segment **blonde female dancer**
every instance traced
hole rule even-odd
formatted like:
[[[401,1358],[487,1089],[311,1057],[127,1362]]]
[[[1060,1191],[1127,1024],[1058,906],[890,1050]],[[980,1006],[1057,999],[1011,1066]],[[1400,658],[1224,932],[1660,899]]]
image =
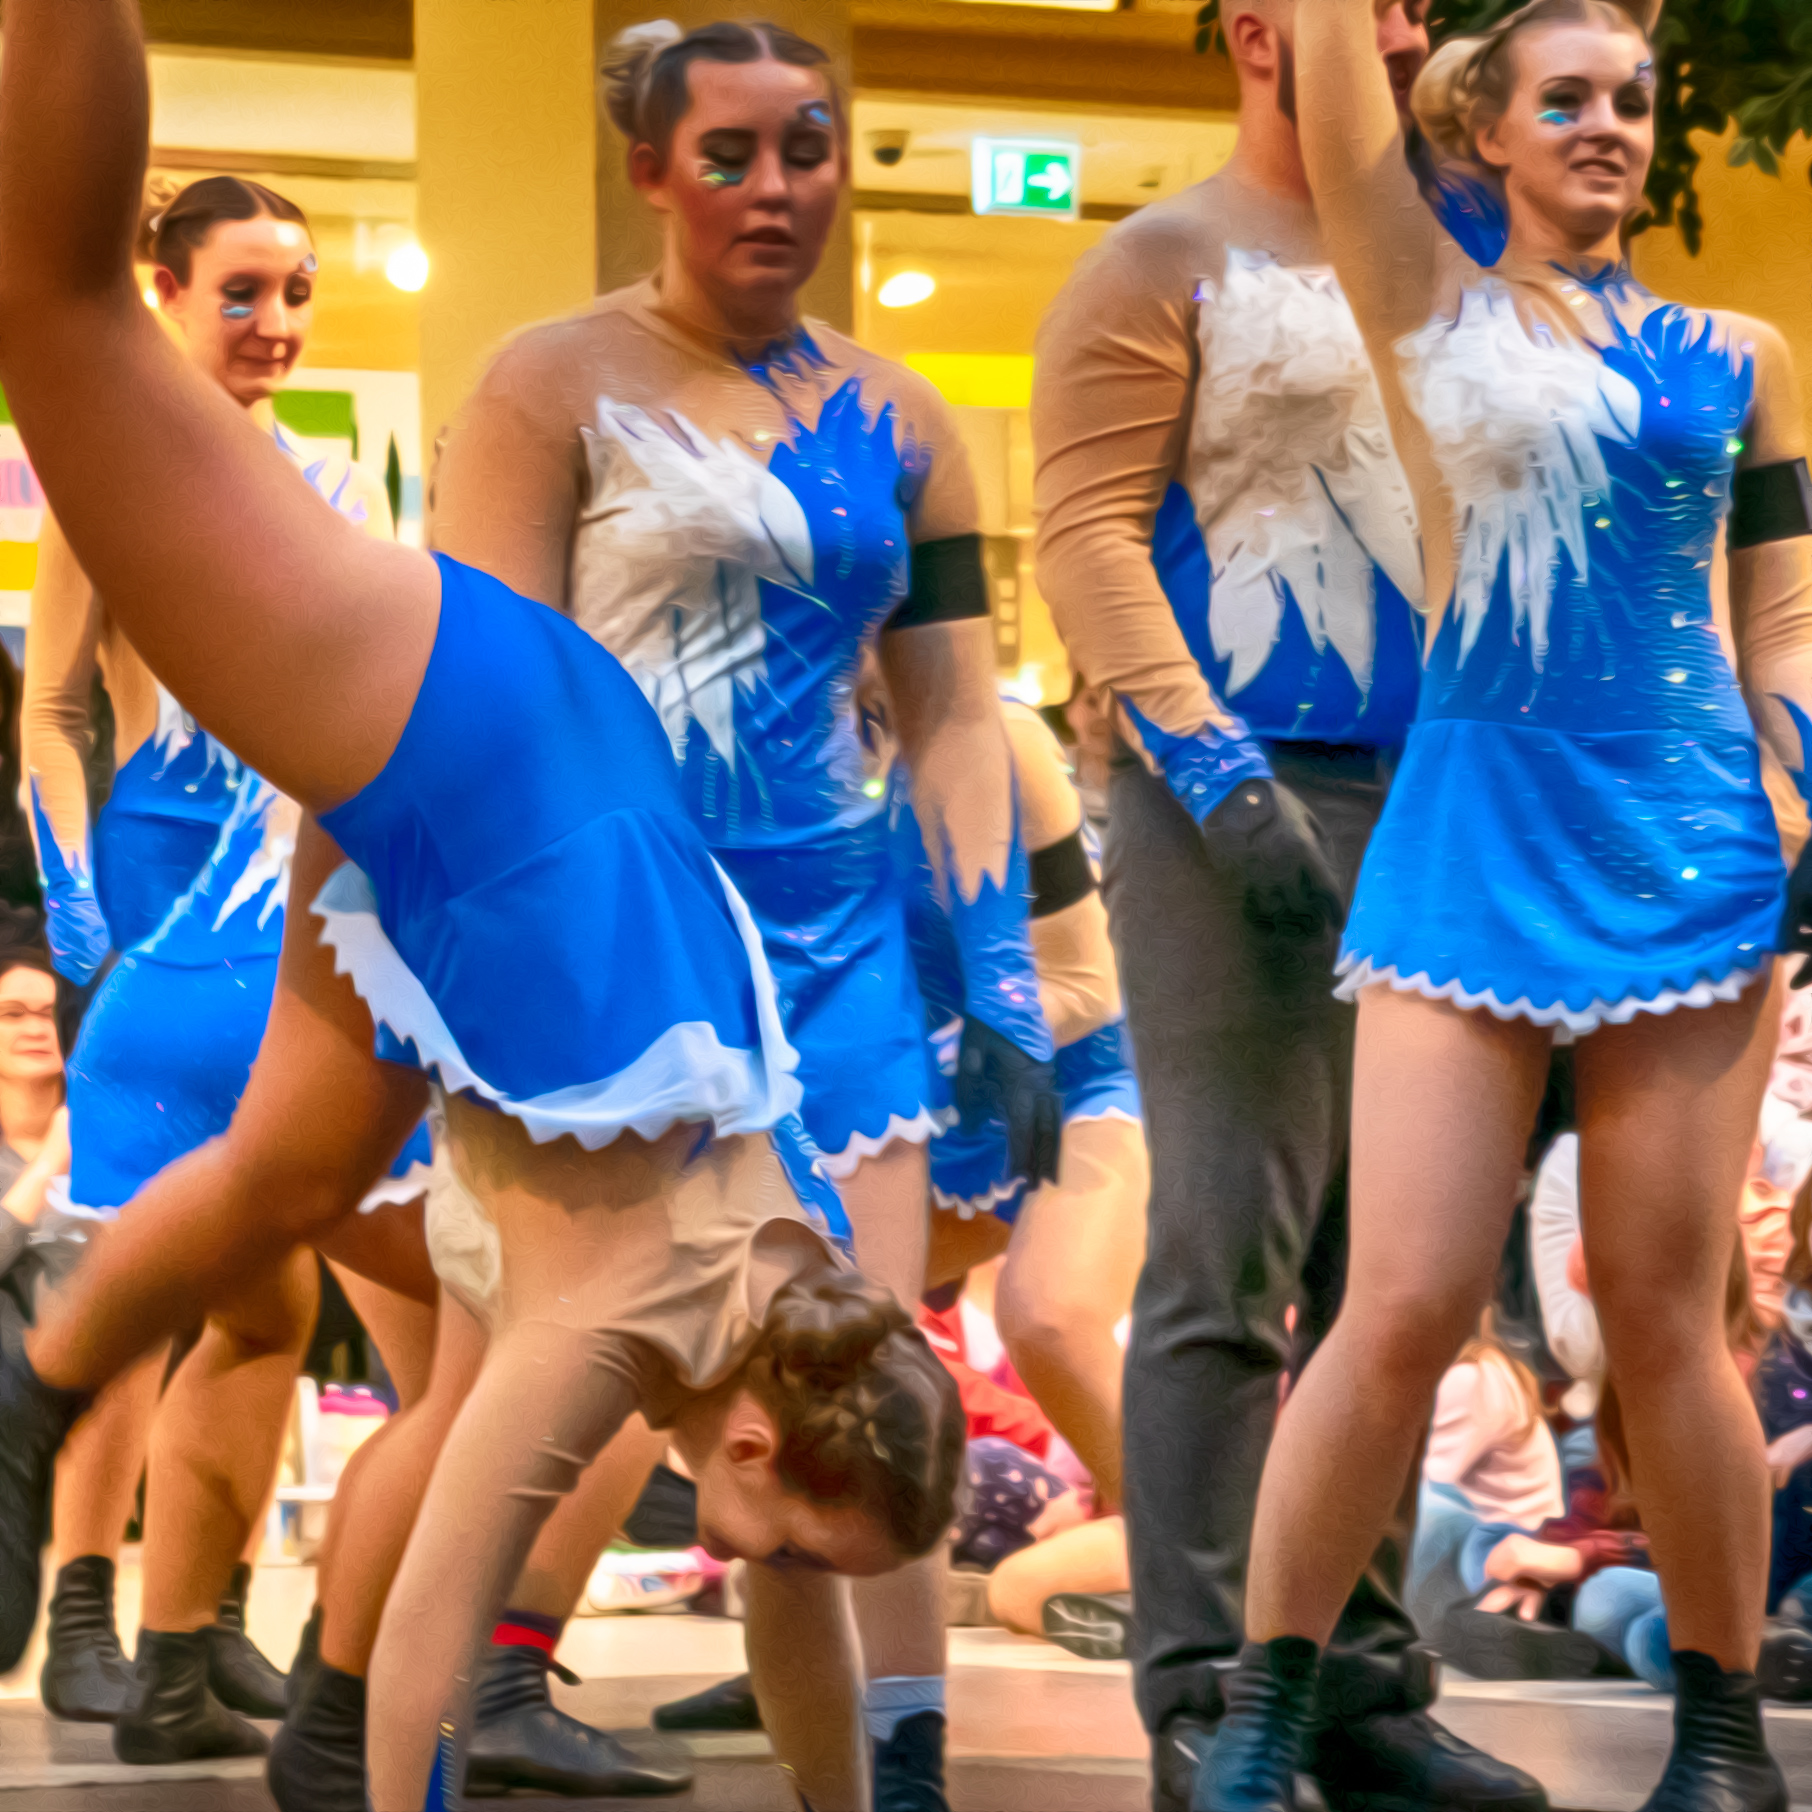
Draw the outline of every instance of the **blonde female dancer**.
[[[1787,1790],[1764,1745],[1755,1677],[1767,1567],[1768,1483],[1759,1424],[1724,1342],[1721,1311],[1741,1183],[1772,1047],[1769,983],[1776,950],[1808,947],[1805,862],[1787,888],[1757,732],[1804,787],[1812,728],[1812,538],[1798,390],[1781,336],[1761,322],[1664,303],[1632,278],[1621,242],[1653,154],[1654,65],[1631,14],[1605,0],[1536,0],[1483,37],[1447,45],[1417,83],[1415,111],[1436,143],[1502,178],[1510,245],[1493,274],[1468,264],[1415,199],[1386,83],[1371,53],[1369,0],[1300,0],[1296,20],[1299,116],[1307,168],[1337,268],[1377,367],[1421,518],[1432,620],[1420,712],[1359,880],[1340,965],[1360,1010],[1353,1131],[1352,1246],[1344,1308],[1282,1415],[1258,1502],[1243,1653],[1196,1801],[1216,1812],[1279,1812],[1310,1720],[1321,1643],[1399,1493],[1439,1380],[1491,1287],[1553,1038],[1577,1038],[1583,1228],[1609,1363],[1623,1399],[1636,1489],[1667,1603],[1678,1691],[1673,1751],[1648,1812],[1780,1812]]]

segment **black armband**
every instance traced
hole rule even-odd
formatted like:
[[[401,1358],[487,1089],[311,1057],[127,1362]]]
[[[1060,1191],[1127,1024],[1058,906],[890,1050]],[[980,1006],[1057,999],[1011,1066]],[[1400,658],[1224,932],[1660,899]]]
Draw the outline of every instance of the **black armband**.
[[[1728,532],[1728,547],[1735,550],[1812,534],[1812,482],[1805,457],[1794,460],[1741,469],[1734,474]]]
[[[1058,842],[1032,853],[1030,858],[1033,898],[1030,915],[1034,919],[1052,915],[1087,897],[1098,886],[1093,868],[1083,847],[1080,828]]]
[[[911,550],[909,594],[884,627],[894,630],[990,616],[989,595],[981,557],[982,537],[978,534],[968,534],[915,545]]]

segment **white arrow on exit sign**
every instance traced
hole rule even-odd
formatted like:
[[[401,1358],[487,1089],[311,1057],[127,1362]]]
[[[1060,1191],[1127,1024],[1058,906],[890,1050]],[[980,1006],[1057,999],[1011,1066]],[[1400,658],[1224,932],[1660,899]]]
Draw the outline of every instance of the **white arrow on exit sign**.
[[[1005,139],[978,137],[972,141],[972,204],[976,214],[1004,214],[1072,220],[1079,217],[1081,146],[1073,141],[1020,138]]]

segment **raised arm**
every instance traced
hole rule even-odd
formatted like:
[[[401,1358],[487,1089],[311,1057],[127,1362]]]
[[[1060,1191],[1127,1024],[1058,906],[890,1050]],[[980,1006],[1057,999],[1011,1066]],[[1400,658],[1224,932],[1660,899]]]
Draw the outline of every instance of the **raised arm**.
[[[112,941],[95,893],[86,763],[92,738],[90,711],[100,612],[94,591],[50,510],[46,509],[40,534],[22,691],[21,758],[27,781],[29,812],[46,906],[46,932],[58,969],[78,986],[92,979],[109,952]]]
[[[433,642],[439,578],[427,557],[360,532],[315,495],[265,434],[191,367],[150,318],[133,283],[131,248],[146,157],[148,96],[137,9],[127,0],[8,0],[0,75],[0,380],[71,548],[149,665],[204,726],[287,793],[316,809],[340,803],[377,774],[403,729]]]
[[[1733,504],[1726,531],[1732,628],[1737,642],[1741,675],[1752,716],[1804,800],[1812,801],[1812,487],[1807,477],[1805,432],[1792,356],[1779,332],[1761,322],[1737,321],[1726,330],[1754,347],[1754,404],[1733,486]],[[1789,950],[1812,951],[1812,847],[1801,853],[1790,883],[1786,933]],[[1812,964],[1806,964],[1794,984],[1812,980]]]
[[[1404,152],[1402,129],[1388,74],[1378,51],[1373,0],[1299,0],[1296,15],[1297,126],[1306,170],[1326,247],[1382,377],[1398,339],[1427,323],[1435,302],[1443,232],[1423,200]]]

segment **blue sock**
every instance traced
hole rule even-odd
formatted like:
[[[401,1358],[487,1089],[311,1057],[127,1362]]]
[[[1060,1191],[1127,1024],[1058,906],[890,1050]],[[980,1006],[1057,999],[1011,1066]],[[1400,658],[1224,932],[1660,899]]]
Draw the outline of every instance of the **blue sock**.
[[[942,1674],[930,1676],[887,1676],[871,1680],[864,1695],[863,1706],[864,1722],[871,1740],[878,1746],[889,1742],[901,1721],[928,1710],[943,1715],[946,1709],[946,1679]]]
[[[452,1785],[456,1748],[453,1730],[450,1725],[442,1724],[434,1766],[427,1789],[423,1812],[454,1812],[457,1804],[452,1791]]]

